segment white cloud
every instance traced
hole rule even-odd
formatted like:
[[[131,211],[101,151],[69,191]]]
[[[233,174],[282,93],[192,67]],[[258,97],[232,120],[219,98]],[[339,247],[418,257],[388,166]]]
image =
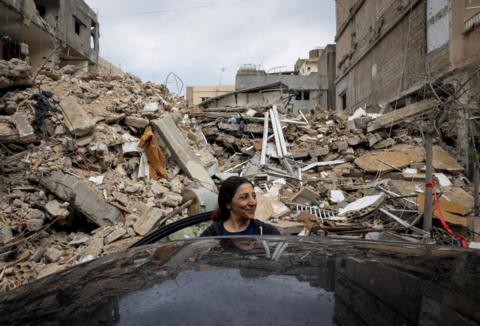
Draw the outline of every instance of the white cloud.
[[[222,68],[225,68],[221,82],[234,84],[235,74],[239,66],[244,63],[262,64],[267,70],[273,67],[286,66],[291,69],[297,57],[306,57],[310,49],[333,42],[335,31],[335,2],[331,0],[197,0],[159,1],[151,0],[123,1],[107,0],[99,1],[87,0],[86,2],[98,13],[100,22],[100,52],[107,60],[144,79],[163,83],[168,73],[173,72],[180,76],[186,85],[199,84],[218,84]]]

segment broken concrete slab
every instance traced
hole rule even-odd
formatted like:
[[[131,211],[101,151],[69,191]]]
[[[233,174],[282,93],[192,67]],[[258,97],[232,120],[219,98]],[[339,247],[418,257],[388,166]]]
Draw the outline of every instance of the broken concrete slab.
[[[407,154],[399,152],[372,152],[361,156],[355,159],[354,162],[356,165],[365,171],[370,172],[386,172],[396,170],[400,170],[410,165],[410,160]]]
[[[203,165],[190,148],[185,138],[174,122],[170,115],[167,114],[162,118],[152,121],[152,125],[157,133],[162,139],[167,146],[177,162],[184,172],[191,178],[197,181],[202,185],[211,189],[216,189],[216,185]]]
[[[465,226],[466,228],[468,225],[468,218],[459,214],[453,213],[458,211],[465,212],[467,208],[460,203],[455,201],[452,201],[442,196],[439,199],[439,207],[443,217],[448,223]],[[425,201],[425,193],[419,193],[417,198],[418,208],[418,213],[424,213]],[[437,209],[435,204],[432,204],[432,211],[434,218],[440,218],[440,214]]]
[[[305,172],[311,169],[316,167],[327,166],[336,165],[345,163],[345,161],[343,160],[332,160],[334,161],[330,161],[316,162],[312,163],[302,168],[302,172]]]
[[[35,133],[33,128],[30,124],[28,120],[27,114],[24,112],[18,112],[13,115],[12,120],[15,124],[18,135],[20,142],[25,143],[30,143],[36,140],[36,138]]]
[[[162,210],[157,207],[153,207],[148,209],[140,215],[136,222],[134,223],[133,227],[136,233],[140,235],[144,235],[148,233],[157,222],[162,218],[164,214]]]
[[[0,143],[6,143],[17,142],[19,141],[19,137],[13,121],[9,118],[2,117],[2,119],[0,119]]]
[[[320,147],[314,150],[312,150],[308,152],[309,156],[313,158],[314,157],[323,156],[329,154],[330,151],[328,146],[322,146],[324,147]]]
[[[64,204],[60,204],[57,200],[53,200],[48,202],[45,206],[45,208],[49,214],[50,214],[54,217],[65,218],[69,215],[69,211],[66,209]],[[68,203],[67,206],[68,208]]]
[[[127,232],[124,227],[119,227],[115,229],[115,230],[105,237],[104,242],[105,245],[113,242],[116,241],[125,235]]]
[[[380,194],[367,196],[361,198],[349,204],[343,208],[339,208],[339,215],[349,218],[356,218],[364,216],[376,210],[384,201],[386,197],[384,193]]]
[[[288,200],[293,203],[304,204],[311,204],[318,200],[320,198],[320,194],[308,187],[303,187]]]
[[[109,225],[114,223],[121,215],[121,211],[106,202],[102,195],[97,194],[94,190],[90,189],[88,185],[88,181],[79,180],[78,178],[64,173],[60,171],[55,171],[51,174],[40,179],[39,182],[50,191],[63,200],[69,202],[74,205],[75,208],[90,220],[98,225]]]
[[[286,235],[295,235],[299,233],[305,228],[305,224],[300,222],[285,220],[280,220],[274,223],[272,222],[267,222],[276,228],[281,234]]]
[[[391,151],[400,152],[406,154],[409,158],[412,163],[421,163],[425,161],[425,151],[424,146],[414,146],[406,144],[401,144],[393,146],[389,149],[390,153]]]
[[[350,136],[347,140],[348,144],[351,146],[355,146],[361,143],[362,141],[362,140],[359,136],[353,135],[354,136]]]
[[[373,149],[384,149],[392,146],[396,144],[396,141],[392,138],[388,138],[380,141],[371,147],[373,147]]]
[[[433,145],[433,168],[437,171],[446,171],[452,173],[459,172],[463,172],[464,170],[461,164],[445,150],[441,147],[437,145]]]
[[[76,98],[72,96],[68,96],[60,102],[60,106],[65,116],[65,124],[71,133],[79,137],[85,136],[91,133],[94,129],[95,123],[88,115],[79,104],[76,99]]]
[[[442,187],[447,187],[452,186],[452,182],[450,180],[445,174],[441,173],[434,173],[434,176],[438,182],[438,184]]]
[[[265,193],[257,193],[257,205],[255,213],[255,218],[260,220],[265,221],[271,218],[273,214],[273,210],[271,202],[271,199],[269,195]]]
[[[95,134],[93,133],[82,137],[78,137],[75,139],[77,146],[82,147],[82,146],[86,146],[92,142],[95,138]]]
[[[83,257],[87,257],[88,256],[92,257],[92,259],[98,257],[102,252],[104,245],[104,238],[102,237],[96,237],[92,239],[91,240],[89,244],[85,249],[83,252]]]
[[[474,197],[463,189],[458,187],[451,186],[449,187],[443,187],[442,189],[443,197],[461,204],[465,209],[466,211],[451,211],[464,215],[468,214],[465,212],[467,211],[470,212],[474,207]]]
[[[28,219],[26,222],[26,224],[27,230],[33,232],[38,231],[43,227],[44,221],[43,219],[39,219],[35,218],[33,219]]]
[[[168,193],[170,191],[169,188],[168,188],[164,186],[158,182],[154,183],[153,184],[151,187],[151,191],[157,196],[160,196],[164,194],[164,193]]]
[[[282,217],[286,215],[290,212],[290,209],[278,199],[272,199],[271,202],[273,212],[272,217],[273,218],[278,218]]]
[[[144,118],[131,116],[129,116],[124,119],[126,125],[131,127],[141,129],[145,128],[149,124],[149,120]]]
[[[50,247],[48,248],[47,248],[44,254],[44,256],[48,262],[57,262],[61,257],[64,254],[63,250],[60,249],[55,247]]]
[[[175,207],[179,206],[182,201],[182,196],[179,194],[172,192],[169,191],[169,192],[163,194],[162,198],[160,199],[160,203],[163,205],[170,207]]]
[[[329,198],[331,202],[336,203],[340,203],[344,201],[345,200],[345,196],[343,192],[344,191],[338,190],[330,190],[330,196]]]
[[[60,265],[57,263],[52,263],[47,265],[38,271],[37,279],[40,279],[44,277],[55,273],[65,268],[65,266],[64,265]]]
[[[417,115],[423,114],[433,109],[438,105],[436,100],[428,99],[423,101],[411,104],[405,107],[382,115],[378,117],[372,121],[368,124],[367,131],[370,132],[389,127],[393,126],[404,121],[405,119],[413,117]]]

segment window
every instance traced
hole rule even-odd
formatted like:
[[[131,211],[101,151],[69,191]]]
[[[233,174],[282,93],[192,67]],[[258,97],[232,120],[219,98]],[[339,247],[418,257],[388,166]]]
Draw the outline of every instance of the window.
[[[77,35],[80,35],[81,27],[81,23],[77,18],[73,17],[74,21],[74,30]]]
[[[341,107],[342,111],[347,109],[347,102],[346,91],[344,91],[341,95],[340,93]]]
[[[310,92],[308,91],[303,91],[303,100],[308,101],[310,98]]]
[[[90,46],[92,50],[96,50],[96,25],[93,21],[90,30]]]
[[[203,102],[211,98],[209,97],[201,97],[201,101]]]
[[[295,94],[295,100],[300,101],[302,98],[302,93],[301,91],[297,91]]]
[[[80,26],[79,22],[75,20],[75,33],[78,35],[80,35]]]
[[[39,14],[42,18],[45,18],[46,14],[46,7],[44,6],[37,6],[37,10]]]

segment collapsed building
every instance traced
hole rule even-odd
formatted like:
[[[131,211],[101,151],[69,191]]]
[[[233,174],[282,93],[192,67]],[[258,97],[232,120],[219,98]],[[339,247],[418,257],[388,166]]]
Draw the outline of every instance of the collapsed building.
[[[475,0],[469,1],[434,0],[360,0],[356,1],[340,0],[336,2],[337,27],[336,32],[336,110],[353,110],[360,107],[369,108],[372,113],[399,108],[427,97],[441,99],[446,109],[441,112],[438,127],[443,130],[444,139],[458,145],[462,162],[466,165],[469,176],[473,176],[478,159],[471,156],[478,144],[478,126],[474,117],[478,108],[480,89],[480,81],[478,75],[480,60],[480,35],[479,30],[480,2]]]
[[[1,0],[0,5],[0,37],[1,55],[0,59],[8,61],[15,58],[21,59],[28,63],[36,71],[45,65],[62,67],[68,65],[82,66],[84,71],[90,70],[97,65],[99,53],[99,26],[96,14],[88,7],[84,1],[60,0],[53,1],[39,0],[18,1],[14,0]]]
[[[464,166],[457,161],[454,145],[446,143],[440,135],[434,136],[433,157],[434,180],[432,190],[436,199],[432,205],[434,221],[431,229],[425,230],[420,226],[425,209],[426,154],[422,129],[417,125],[424,120],[428,124],[444,103],[443,97],[409,99],[402,108],[385,106],[376,112],[370,112],[376,101],[360,109],[353,104],[349,111],[328,110],[328,102],[317,103],[313,110],[294,112],[286,99],[296,95],[285,82],[288,76],[278,75],[280,81],[248,87],[205,100],[202,107],[191,107],[180,97],[170,93],[165,86],[142,81],[111,66],[96,72],[88,72],[84,64],[59,64],[56,68],[40,69],[32,87],[9,84],[0,100],[0,291],[6,291],[55,272],[125,248],[158,227],[216,206],[216,186],[231,175],[242,175],[254,181],[258,195],[256,217],[277,227],[283,234],[329,236],[357,239],[399,241],[405,243],[434,243],[465,247],[478,245],[479,224],[475,224],[474,211],[478,208],[473,184],[468,180]],[[25,57],[9,59],[7,66],[13,80],[30,76]],[[309,65],[298,62],[298,70],[306,73]],[[200,234],[197,228],[189,237]],[[40,19],[41,7],[34,19]]]
[[[269,99],[273,93],[275,97],[281,96],[284,105],[290,113],[296,114],[300,112],[308,113],[317,107],[330,108],[335,108],[335,45],[330,44],[323,48],[319,48],[311,50],[307,59],[297,59],[293,71],[269,72],[259,68],[255,65],[249,64],[242,65],[237,72],[235,82],[235,90],[230,92],[224,92],[218,95],[205,98],[198,105],[206,108],[219,107],[238,107],[246,105],[253,106],[273,104],[277,102],[277,97],[273,100]],[[271,86],[280,86],[275,89]]]

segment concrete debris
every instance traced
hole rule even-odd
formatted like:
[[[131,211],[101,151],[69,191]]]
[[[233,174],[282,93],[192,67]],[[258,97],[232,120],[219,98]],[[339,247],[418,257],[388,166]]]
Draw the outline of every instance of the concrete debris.
[[[410,165],[410,160],[407,154],[399,152],[386,152],[382,151],[380,152],[373,152],[363,155],[354,160],[355,164],[363,170],[367,172],[382,172],[397,171],[407,167]]]
[[[66,174],[60,171],[54,171],[48,176],[43,177],[39,181],[43,186],[60,198],[65,201],[67,201],[94,223],[100,225],[113,224],[120,217],[121,213],[117,208],[110,205],[104,200],[104,198],[91,189],[85,181],[81,180],[74,176]]]
[[[264,221],[269,220],[273,215],[273,209],[270,197],[268,194],[264,193],[257,193],[257,205],[255,213],[255,218]]]
[[[339,190],[331,190],[330,193],[330,201],[332,201],[334,203],[341,203],[345,201],[345,197],[343,191]]]
[[[78,137],[82,137],[86,136],[91,133],[94,129],[95,123],[88,115],[82,107],[78,102],[76,98],[72,96],[68,96],[60,102],[60,106],[62,111],[65,115],[65,124],[69,131]]]
[[[149,121],[158,119],[166,112],[171,112],[176,124],[181,111],[189,113],[188,107],[181,97],[171,94],[165,86],[143,82],[130,75],[85,75],[75,66],[66,66],[61,69],[46,67],[40,71],[35,87],[28,87],[31,82],[30,67],[20,60],[13,59],[8,62],[0,61],[0,88],[7,87],[0,100],[0,215],[0,271],[4,263],[14,266],[12,273],[3,276],[3,280],[14,286],[0,288],[4,291],[79,263],[89,261],[107,253],[126,248],[130,241],[136,241],[139,234],[146,234],[157,223],[169,222],[187,216],[187,207],[173,216],[166,215],[183,202],[182,194],[185,187],[194,185],[193,177],[183,174],[167,147],[161,147],[149,126]],[[195,121],[186,117],[175,131],[185,136],[186,145],[192,153],[214,153],[204,139]],[[31,275],[22,282],[15,282],[22,259],[30,263]],[[199,202],[198,208],[200,213],[206,206]],[[21,252],[23,256],[11,254]]]
[[[105,244],[109,244],[113,242],[118,240],[128,232],[124,229],[125,228],[119,227],[116,229],[107,236],[105,237],[104,242]]]
[[[129,116],[125,118],[125,124],[128,126],[135,128],[142,129],[149,125],[149,120],[144,118],[131,116]]]
[[[164,214],[162,210],[156,207],[152,207],[139,216],[138,220],[132,225],[136,233],[140,235],[144,235],[148,233],[153,227],[155,225],[160,221]]]
[[[433,166],[436,171],[444,171],[452,173],[460,172],[464,171],[463,167],[458,163],[456,159],[451,156],[448,152],[436,144],[433,148]]]
[[[425,166],[422,133],[410,121],[437,107],[435,101],[427,100],[388,113],[373,114],[363,108],[351,114],[317,108],[308,114],[293,115],[281,104],[205,110],[189,107],[182,97],[171,94],[165,86],[141,81],[132,75],[84,75],[75,67],[41,69],[36,87],[14,88],[15,83],[29,79],[29,69],[22,62],[0,62],[0,71],[8,70],[9,74],[0,74],[0,84],[10,85],[0,100],[0,244],[0,266],[21,266],[29,276],[21,283],[13,283],[17,276],[14,268],[3,275],[4,279],[17,286],[29,281],[124,248],[157,227],[216,207],[218,183],[232,175],[247,176],[255,185],[257,193],[256,217],[273,225],[286,234],[333,236],[353,236],[357,238],[382,239],[394,237],[398,241],[423,241],[415,227],[419,225],[418,212],[422,212]],[[454,151],[436,138],[433,154],[436,188],[447,222],[466,226],[473,209],[472,187],[462,174],[463,168],[454,157]],[[29,265],[20,265],[19,257]]]
[[[53,200],[48,202],[45,206],[45,208],[49,214],[50,214],[54,217],[62,218],[62,219],[66,218],[69,214],[69,211],[65,208],[69,206],[69,203],[62,204],[56,200]]]
[[[0,60],[0,89],[13,86],[19,86],[30,85],[32,76],[32,68],[25,61],[15,58],[8,61],[4,60]]]
[[[406,120],[405,119],[424,114],[434,109],[438,105],[436,100],[432,99],[426,100],[409,105],[401,109],[396,110],[378,117],[372,121],[368,124],[367,131],[370,132],[378,130],[384,128],[391,127]]]
[[[289,201],[293,203],[304,204],[312,204],[316,202],[316,201],[320,199],[320,194],[319,194],[312,189],[308,187],[302,187],[295,195],[291,197]]]
[[[47,261],[50,262],[56,262],[63,256],[64,252],[60,249],[56,247],[50,247],[45,251],[44,255]]]
[[[368,214],[375,210],[382,204],[386,197],[385,194],[380,194],[378,195],[366,196],[348,204],[348,205],[343,208],[339,208],[339,216],[345,216],[351,218],[356,217],[360,217]]]

